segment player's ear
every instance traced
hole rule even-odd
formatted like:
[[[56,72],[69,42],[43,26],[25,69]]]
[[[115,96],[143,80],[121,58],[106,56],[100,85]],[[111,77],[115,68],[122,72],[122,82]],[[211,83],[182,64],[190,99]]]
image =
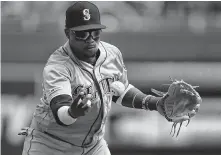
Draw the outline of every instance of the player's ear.
[[[70,33],[69,29],[65,28],[64,31],[67,38],[70,39],[70,34],[69,31]]]

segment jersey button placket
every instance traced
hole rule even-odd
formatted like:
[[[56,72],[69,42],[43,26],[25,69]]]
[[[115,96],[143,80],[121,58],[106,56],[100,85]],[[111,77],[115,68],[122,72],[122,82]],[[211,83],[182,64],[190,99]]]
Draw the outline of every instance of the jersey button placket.
[[[104,126],[106,113],[105,110],[105,105],[104,105],[106,101],[104,96],[103,93],[103,89],[99,82],[101,78],[101,76],[99,72],[99,67],[96,67],[95,65],[94,71],[93,69],[94,75],[99,84],[99,86],[102,92],[102,95],[101,93],[103,100],[103,117],[101,123],[100,131],[102,131],[102,130]]]

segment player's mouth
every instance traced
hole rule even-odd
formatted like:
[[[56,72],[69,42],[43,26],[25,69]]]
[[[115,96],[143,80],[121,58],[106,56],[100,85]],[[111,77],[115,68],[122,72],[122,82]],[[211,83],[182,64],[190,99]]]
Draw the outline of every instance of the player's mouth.
[[[91,49],[96,47],[97,46],[93,44],[91,45],[86,46],[87,49]]]

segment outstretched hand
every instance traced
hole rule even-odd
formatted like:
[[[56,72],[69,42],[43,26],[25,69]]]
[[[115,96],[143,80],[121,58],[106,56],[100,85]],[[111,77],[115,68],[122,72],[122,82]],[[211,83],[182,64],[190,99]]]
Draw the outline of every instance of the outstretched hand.
[[[91,94],[87,94],[83,91],[81,91],[77,97],[73,102],[70,107],[68,111],[70,115],[74,118],[79,118],[77,117],[83,116],[87,114],[91,108],[91,102],[92,96]]]

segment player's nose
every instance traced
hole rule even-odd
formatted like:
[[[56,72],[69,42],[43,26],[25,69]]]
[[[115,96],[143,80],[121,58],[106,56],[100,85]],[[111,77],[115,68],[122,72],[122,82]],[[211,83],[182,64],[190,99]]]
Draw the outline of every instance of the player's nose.
[[[88,36],[87,40],[86,38],[86,43],[93,43],[94,41],[93,37],[91,35],[89,36]]]

